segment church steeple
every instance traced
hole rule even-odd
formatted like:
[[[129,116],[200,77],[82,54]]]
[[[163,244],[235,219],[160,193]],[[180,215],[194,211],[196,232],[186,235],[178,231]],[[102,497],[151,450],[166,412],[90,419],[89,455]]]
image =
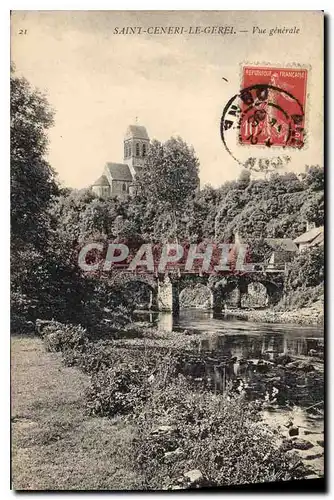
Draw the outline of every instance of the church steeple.
[[[128,164],[128,165],[134,178],[136,174],[144,165],[144,161],[148,151],[150,141],[145,126],[135,125],[130,125],[127,130],[125,134],[124,141],[124,163]]]

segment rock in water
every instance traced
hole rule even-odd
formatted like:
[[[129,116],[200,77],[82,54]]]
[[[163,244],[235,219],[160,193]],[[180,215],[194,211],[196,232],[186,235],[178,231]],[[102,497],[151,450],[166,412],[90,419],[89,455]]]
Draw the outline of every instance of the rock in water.
[[[299,431],[298,427],[293,427],[295,426],[289,428],[289,434],[291,437],[294,436],[298,436],[299,432]]]
[[[292,441],[292,445],[294,449],[303,450],[307,450],[313,447],[314,445],[309,441],[299,438],[294,438]]]

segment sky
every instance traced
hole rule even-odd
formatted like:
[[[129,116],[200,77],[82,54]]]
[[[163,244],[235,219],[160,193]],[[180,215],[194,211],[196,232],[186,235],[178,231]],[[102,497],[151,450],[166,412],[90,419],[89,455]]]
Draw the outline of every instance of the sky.
[[[51,106],[55,109],[55,125],[50,131],[49,160],[64,185],[79,188],[89,186],[100,176],[107,161],[121,162],[123,157],[123,138],[128,125],[136,122],[145,126],[151,139],[167,140],[172,136],[179,136],[193,146],[199,159],[201,184],[221,185],[225,181],[237,178],[242,168],[225,150],[220,137],[220,120],[223,109],[228,100],[240,90],[241,64],[268,64],[279,67],[292,66],[307,66],[309,72],[306,113],[307,145],[302,151],[292,151],[289,170],[301,172],[306,164],[323,164],[323,88],[322,15],[318,12],[248,12],[242,11],[196,12],[40,11],[14,11],[11,20],[11,58],[18,74],[26,77],[31,84],[46,93]],[[131,27],[151,27],[180,26],[188,27],[233,26],[236,34],[232,35],[202,34],[170,35],[154,34],[126,35],[114,34],[115,28]],[[268,31],[277,27],[299,28],[298,34],[268,36]],[[259,28],[267,30],[267,34],[259,34]]]

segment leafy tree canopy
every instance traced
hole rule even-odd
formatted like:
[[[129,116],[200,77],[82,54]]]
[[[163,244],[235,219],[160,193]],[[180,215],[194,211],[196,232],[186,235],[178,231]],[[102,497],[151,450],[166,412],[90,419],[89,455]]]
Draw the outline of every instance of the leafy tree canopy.
[[[57,194],[57,186],[55,173],[46,159],[48,141],[47,134],[48,130],[53,124],[53,112],[44,95],[30,86],[26,79],[16,76],[12,69],[11,76],[11,119],[10,124],[11,140],[11,226],[12,244],[14,248],[26,243],[32,244],[40,249],[44,244],[47,237],[47,210],[52,196]]]

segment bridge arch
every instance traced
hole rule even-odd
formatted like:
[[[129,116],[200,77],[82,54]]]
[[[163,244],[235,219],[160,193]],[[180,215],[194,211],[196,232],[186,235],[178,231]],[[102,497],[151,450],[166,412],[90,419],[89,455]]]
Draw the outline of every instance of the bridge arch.
[[[266,306],[274,304],[278,302],[282,298],[284,290],[284,278],[280,277],[273,278],[261,273],[260,275],[252,274],[227,277],[225,285],[221,287],[222,303],[236,306],[240,308],[248,303],[249,295],[254,295],[259,294],[263,299],[261,305]]]
[[[212,309],[214,300],[214,295],[212,290],[207,284],[199,283],[184,285],[179,292],[179,298],[180,308],[195,307],[206,309]]]
[[[131,293],[137,308],[140,309],[158,310],[158,283],[154,280],[150,279],[150,277],[142,276],[138,276],[134,275],[129,279],[125,281],[123,285],[129,293]]]
[[[279,281],[274,281],[266,279],[259,281],[266,287],[268,298],[268,304],[266,305],[272,305],[277,303],[283,297],[284,291],[284,283]]]

